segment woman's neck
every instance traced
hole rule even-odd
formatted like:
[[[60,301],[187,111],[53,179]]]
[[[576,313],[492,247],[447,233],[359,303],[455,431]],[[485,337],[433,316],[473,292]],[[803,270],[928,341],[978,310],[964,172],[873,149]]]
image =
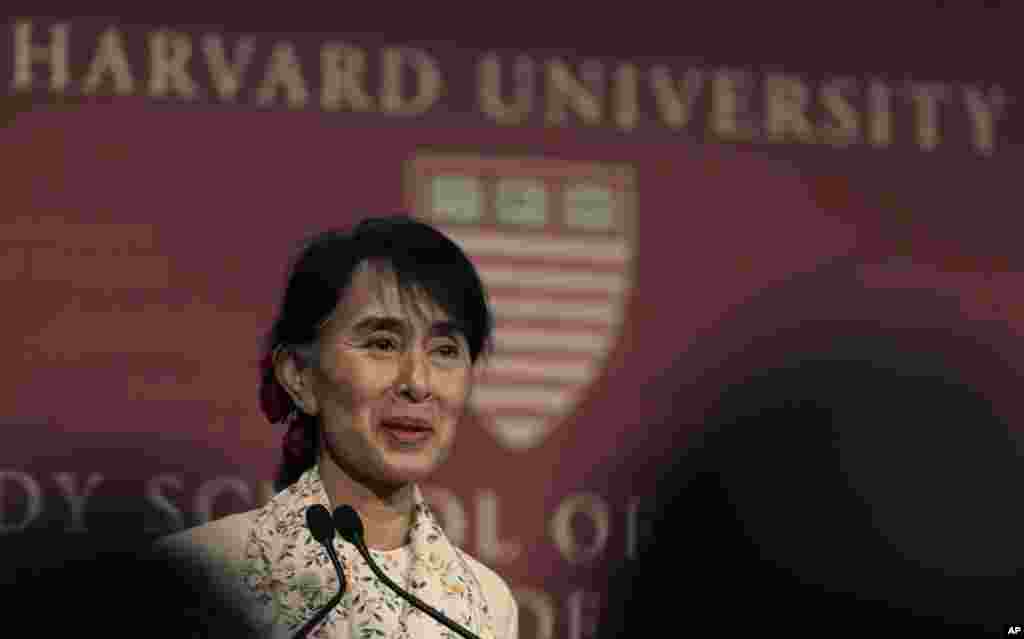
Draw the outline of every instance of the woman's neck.
[[[393,550],[406,544],[411,524],[412,512],[415,505],[413,484],[407,484],[396,487],[371,487],[356,481],[335,464],[321,460],[319,467],[320,475],[332,509],[345,504],[352,506],[358,513],[363,522],[366,546],[376,550]]]

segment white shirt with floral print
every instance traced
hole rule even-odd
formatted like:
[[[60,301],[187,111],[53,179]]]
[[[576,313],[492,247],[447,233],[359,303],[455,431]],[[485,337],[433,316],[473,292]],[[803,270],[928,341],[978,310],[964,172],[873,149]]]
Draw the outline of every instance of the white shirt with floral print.
[[[183,557],[198,561],[205,573],[242,607],[246,618],[261,636],[286,638],[291,636],[338,592],[338,580],[324,548],[313,539],[306,526],[305,510],[316,502],[332,509],[315,466],[259,509],[234,515],[164,538],[159,545]],[[392,580],[483,639],[516,639],[518,628],[517,606],[506,583],[498,575],[450,543],[416,487],[413,519],[407,545],[393,551],[370,550],[376,562]],[[405,639],[433,637],[454,639],[459,636],[412,606],[379,581],[356,549],[338,536],[334,543],[346,580],[346,590],[340,602],[308,636],[323,639],[393,637]]]

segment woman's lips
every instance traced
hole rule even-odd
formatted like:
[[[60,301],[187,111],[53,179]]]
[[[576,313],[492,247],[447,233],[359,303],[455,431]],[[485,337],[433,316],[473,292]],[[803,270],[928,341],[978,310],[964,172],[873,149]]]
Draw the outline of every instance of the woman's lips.
[[[431,437],[433,433],[433,429],[426,420],[399,418],[381,420],[380,426],[388,435],[398,442],[403,444],[418,443],[425,441]]]

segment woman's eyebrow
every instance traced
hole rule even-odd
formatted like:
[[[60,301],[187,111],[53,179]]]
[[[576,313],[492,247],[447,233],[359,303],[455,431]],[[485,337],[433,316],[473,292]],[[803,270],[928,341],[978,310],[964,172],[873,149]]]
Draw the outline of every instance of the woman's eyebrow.
[[[360,334],[378,331],[389,331],[403,334],[409,330],[409,325],[407,321],[401,318],[393,316],[382,316],[373,315],[362,318],[354,325],[352,330],[356,333]],[[451,320],[441,320],[433,323],[429,330],[429,336],[437,336],[452,337],[460,334],[465,337],[467,333],[462,322]]]
[[[371,315],[359,320],[353,327],[353,332],[361,334],[377,331],[387,331],[404,333],[407,327],[406,322],[398,317],[390,316],[381,316]]]

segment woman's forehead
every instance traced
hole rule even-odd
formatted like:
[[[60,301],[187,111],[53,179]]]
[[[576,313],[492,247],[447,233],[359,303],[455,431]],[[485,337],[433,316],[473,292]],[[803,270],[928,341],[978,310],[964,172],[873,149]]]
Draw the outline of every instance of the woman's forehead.
[[[394,317],[416,324],[429,324],[452,319],[423,289],[400,289],[395,274],[391,269],[381,265],[374,265],[364,262],[355,272],[346,293],[340,301],[336,314],[347,323],[359,321],[362,317],[375,315]]]

